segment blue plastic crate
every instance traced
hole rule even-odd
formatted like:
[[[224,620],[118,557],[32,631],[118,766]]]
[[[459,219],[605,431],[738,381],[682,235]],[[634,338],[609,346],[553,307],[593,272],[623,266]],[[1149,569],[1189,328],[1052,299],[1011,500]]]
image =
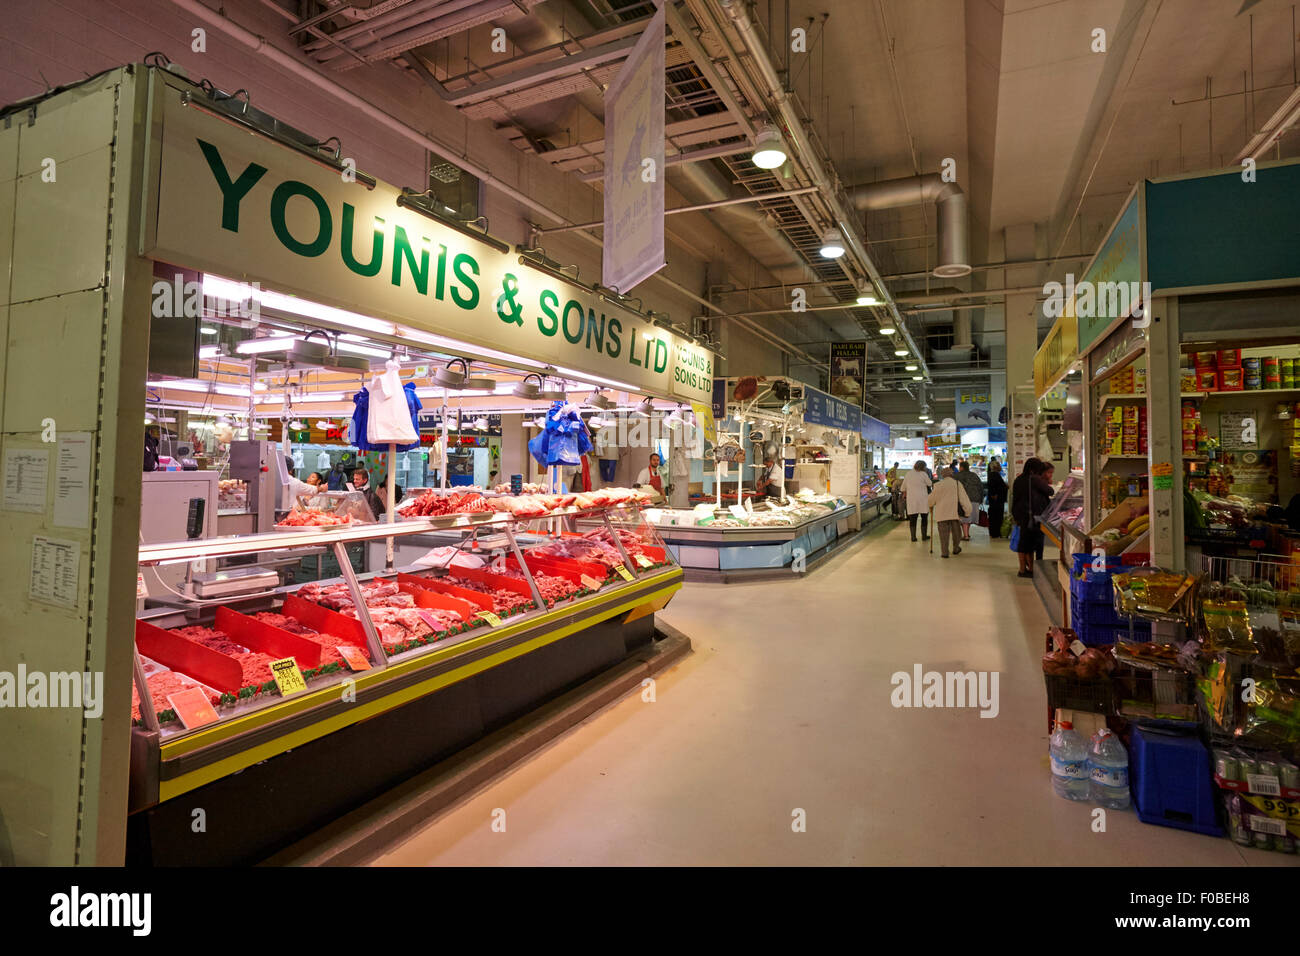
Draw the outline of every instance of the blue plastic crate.
[[[1210,753],[1198,738],[1158,728],[1138,726],[1133,731],[1130,750],[1130,777],[1133,802],[1139,818],[1145,823],[1173,827],[1220,837],[1224,833],[1217,819]]]
[[[1071,616],[1074,628],[1078,630],[1081,625],[1087,627],[1114,627],[1118,625],[1119,619],[1110,603],[1080,601],[1072,598],[1071,603]]]
[[[1073,553],[1071,575],[1075,577],[1079,576],[1086,567],[1090,568],[1095,558],[1091,553]],[[1122,564],[1120,556],[1107,556],[1105,560],[1108,571],[1112,571],[1121,568]]]

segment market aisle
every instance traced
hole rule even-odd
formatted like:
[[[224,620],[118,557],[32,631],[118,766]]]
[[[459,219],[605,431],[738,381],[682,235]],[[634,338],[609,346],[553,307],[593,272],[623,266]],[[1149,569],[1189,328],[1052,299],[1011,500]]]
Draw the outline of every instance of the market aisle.
[[[1282,854],[1239,849],[1230,841],[1141,824],[1131,812],[1109,812],[1108,833],[1091,832],[1091,804],[1072,804],[1051,794],[1046,750],[1045,703],[1039,660],[1047,618],[1030,583],[1017,578],[1005,542],[991,541],[978,529],[962,555],[943,561],[893,523],[876,529],[807,579],[739,585],[688,585],[665,612],[666,620],[692,637],[695,653],[659,679],[654,704],[633,696],[599,713],[497,781],[458,804],[376,862],[381,865],[860,864],[1031,864],[1230,865],[1287,863]],[[983,719],[975,709],[894,709],[890,676],[920,663],[926,671],[999,671],[1000,707],[996,717]],[[791,832],[794,808],[806,811],[806,833]],[[506,832],[492,832],[492,813],[506,810]]]

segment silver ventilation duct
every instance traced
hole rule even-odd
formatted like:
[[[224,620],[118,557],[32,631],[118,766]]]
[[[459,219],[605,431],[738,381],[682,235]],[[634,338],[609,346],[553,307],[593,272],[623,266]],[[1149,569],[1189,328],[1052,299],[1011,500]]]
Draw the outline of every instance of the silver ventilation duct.
[[[849,190],[849,196],[856,208],[863,211],[890,209],[933,201],[937,206],[938,262],[933,272],[935,276],[951,278],[971,274],[967,196],[957,184],[944,181],[939,173],[923,175],[860,185]]]

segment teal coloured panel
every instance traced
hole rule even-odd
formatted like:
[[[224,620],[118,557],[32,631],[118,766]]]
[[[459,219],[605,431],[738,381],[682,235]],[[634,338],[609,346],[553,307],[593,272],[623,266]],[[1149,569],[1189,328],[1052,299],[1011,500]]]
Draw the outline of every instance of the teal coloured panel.
[[[1281,166],[1257,169],[1255,182],[1244,182],[1237,172],[1199,178],[1147,183],[1147,240],[1148,274],[1153,290],[1300,278],[1300,163]]]

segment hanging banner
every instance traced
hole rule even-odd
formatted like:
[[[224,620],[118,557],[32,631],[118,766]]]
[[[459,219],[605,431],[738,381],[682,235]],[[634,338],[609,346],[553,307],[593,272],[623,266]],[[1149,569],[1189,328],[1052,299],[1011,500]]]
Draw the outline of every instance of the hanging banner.
[[[863,414],[861,420],[860,434],[863,440],[886,446],[890,445],[891,430],[888,424],[871,416]]]
[[[263,306],[294,312],[293,295],[352,312],[349,316],[309,307],[322,321],[409,337],[416,346],[485,348],[553,365],[568,377],[599,376],[625,390],[707,403],[713,395],[713,354],[657,325],[644,316],[601,299],[591,291],[521,264],[516,253],[459,231],[402,203],[402,191],[381,181],[369,188],[281,144],[203,111],[185,81],[169,77],[157,80],[151,137],[154,160],[142,193],[146,210],[140,254],[170,264],[257,285]]]
[[[867,355],[867,342],[830,343],[830,393],[834,396],[862,408],[865,391],[865,371]]]
[[[974,428],[989,428],[995,424],[994,413],[990,392],[987,387],[975,389],[955,389],[955,423],[957,429]]]
[[[664,250],[664,220],[665,16],[662,7],[653,17],[605,95],[604,214],[602,284],[624,294],[666,265]]]

